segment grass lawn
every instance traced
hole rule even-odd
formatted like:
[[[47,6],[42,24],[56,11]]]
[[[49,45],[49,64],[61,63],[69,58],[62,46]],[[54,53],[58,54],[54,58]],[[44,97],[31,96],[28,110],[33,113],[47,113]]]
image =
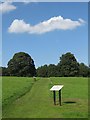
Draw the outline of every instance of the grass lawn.
[[[2,91],[2,101],[3,107],[7,107],[5,106],[12,102],[18,98],[19,98],[29,91],[30,91],[31,88],[34,82],[32,78],[28,78],[22,77],[24,78],[20,77],[21,78],[15,77],[3,77],[2,80],[2,87],[3,85],[2,89],[3,93]]]
[[[2,117],[2,77],[0,77],[0,120]]]
[[[88,116],[88,78],[72,77],[62,77],[44,78],[37,78],[37,80],[35,83],[32,78],[19,77],[3,77],[2,83],[3,85],[3,118],[87,118]],[[51,87],[56,84],[63,84],[64,86],[62,89],[62,106],[59,106],[58,101],[58,96],[57,99],[57,105],[54,105],[53,102],[53,94],[50,90]],[[58,95],[58,92],[57,93]]]

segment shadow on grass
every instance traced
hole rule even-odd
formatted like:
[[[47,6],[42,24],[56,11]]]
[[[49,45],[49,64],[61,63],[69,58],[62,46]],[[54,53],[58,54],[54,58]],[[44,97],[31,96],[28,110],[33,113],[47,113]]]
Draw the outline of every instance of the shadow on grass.
[[[67,101],[63,103],[70,104],[75,104],[77,102],[73,101]]]

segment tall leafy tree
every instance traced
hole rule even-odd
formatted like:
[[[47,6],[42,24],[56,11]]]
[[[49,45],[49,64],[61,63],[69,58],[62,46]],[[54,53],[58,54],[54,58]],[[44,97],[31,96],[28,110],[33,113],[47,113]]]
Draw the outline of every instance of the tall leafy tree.
[[[79,66],[79,76],[88,77],[89,75],[90,68],[83,63],[80,63]]]
[[[78,76],[79,72],[79,64],[74,56],[74,55],[69,52],[65,54],[64,54],[60,57],[60,61],[58,65],[58,68],[59,66],[61,76],[67,76],[65,77],[70,76]]]
[[[29,54],[22,52],[18,52],[20,53],[16,53],[13,57],[8,63],[8,71],[11,77],[12,76],[35,76],[36,72],[36,71],[33,59],[31,57]]]

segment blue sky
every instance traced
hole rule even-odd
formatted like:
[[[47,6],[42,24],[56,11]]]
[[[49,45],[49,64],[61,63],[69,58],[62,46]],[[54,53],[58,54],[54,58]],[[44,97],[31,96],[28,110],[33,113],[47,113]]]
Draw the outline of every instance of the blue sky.
[[[15,2],[11,4],[16,7],[16,8],[11,11],[4,13],[3,12],[2,21],[2,48],[2,66],[7,66],[8,61],[12,58],[14,54],[21,51],[30,54],[34,61],[36,67],[46,64],[57,64],[59,61],[59,57],[67,52],[70,52],[74,54],[78,61],[79,62],[83,62],[88,65],[88,3],[83,2],[81,3],[68,3],[70,2],[58,3],[31,3],[26,4],[24,3],[15,3]],[[76,24],[81,24],[80,26],[78,25],[74,28],[70,29],[71,25],[66,29],[60,27],[58,30],[54,25],[53,31],[50,25],[51,24],[53,26],[51,22],[48,26],[48,30],[49,29],[48,33],[46,28],[44,25],[44,29],[42,26],[43,21],[45,21],[45,26],[47,22],[48,24],[48,20],[50,21],[51,17],[54,21],[59,20],[59,16],[63,18],[64,23],[67,25],[67,24],[71,24],[73,22],[74,25],[76,25],[75,21],[79,22]],[[19,27],[19,26],[22,22],[24,24],[24,28],[23,29]],[[71,21],[70,23],[69,22],[65,23],[66,19],[72,20]],[[18,27],[17,28],[15,27],[16,23],[19,23]],[[82,20],[84,21],[79,21],[79,17]],[[18,20],[15,23],[14,20]],[[11,31],[7,30],[10,28]],[[28,29],[29,29],[30,30],[25,30]],[[18,31],[17,33],[15,32]]]

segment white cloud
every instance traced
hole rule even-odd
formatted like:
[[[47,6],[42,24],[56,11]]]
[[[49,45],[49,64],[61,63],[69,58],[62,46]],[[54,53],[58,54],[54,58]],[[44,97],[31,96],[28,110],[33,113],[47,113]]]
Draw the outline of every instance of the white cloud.
[[[28,0],[21,0],[23,1],[15,0],[5,0],[5,2],[0,3],[0,13],[6,13],[14,10],[18,8],[17,7],[13,5],[12,4],[12,3],[17,2],[21,2],[25,4],[28,4],[32,2]],[[32,1],[34,0],[31,1],[36,2],[36,0]]]
[[[16,33],[20,33],[27,32],[30,30],[30,25],[25,23],[23,20],[21,20],[15,19],[12,23],[8,30],[10,30],[8,31],[12,33],[12,32]]]
[[[11,3],[17,2],[21,2],[27,4],[28,4],[32,2],[37,2],[37,0],[5,0],[5,2],[13,2]]]
[[[9,32],[12,33],[24,33],[26,32],[32,34],[40,34],[48,32],[55,30],[71,30],[76,28],[84,24],[86,22],[82,19],[77,20],[79,21],[74,21],[70,19],[64,19],[63,17],[59,16],[57,17],[52,17],[51,19],[38,23],[40,24],[33,25],[33,26],[24,22],[24,20],[20,20],[16,19],[13,21],[8,29]]]
[[[12,5],[12,2],[3,2],[5,3],[0,3],[0,12],[3,13],[9,12],[15,10],[16,8],[16,6]]]

